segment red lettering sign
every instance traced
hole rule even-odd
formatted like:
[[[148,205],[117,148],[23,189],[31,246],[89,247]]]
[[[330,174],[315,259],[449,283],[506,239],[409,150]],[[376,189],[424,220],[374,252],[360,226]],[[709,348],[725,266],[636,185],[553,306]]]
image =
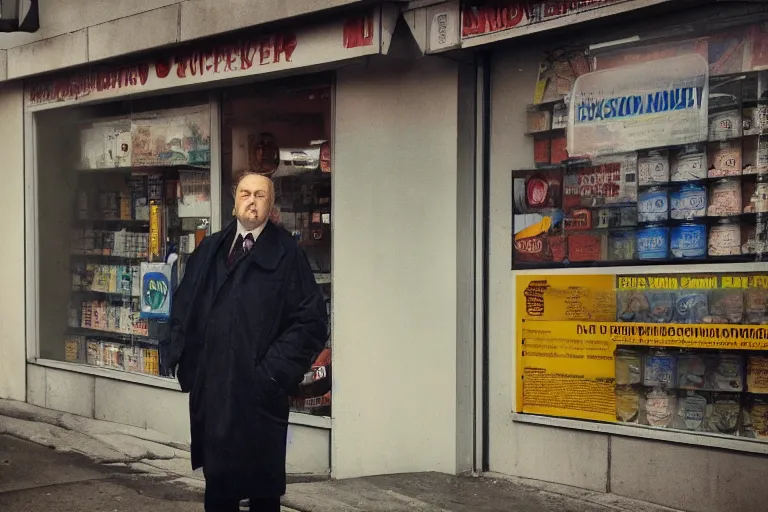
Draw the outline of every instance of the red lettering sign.
[[[478,6],[468,2],[462,7],[462,34],[463,38],[493,33],[513,29],[523,25],[529,25],[568,15],[586,11],[613,3],[617,3],[625,0],[548,0],[544,1],[516,1],[500,2],[493,6],[482,5],[480,1]]]
[[[144,86],[150,78],[150,68],[154,66],[154,79],[165,80],[171,78],[185,80],[211,73],[232,73],[251,69],[254,65],[265,66],[280,63],[290,63],[298,44],[297,36],[292,31],[266,36],[244,39],[235,43],[222,45],[218,44],[208,48],[183,50],[172,56],[161,56],[151,63],[143,62],[130,66],[116,69],[112,68],[99,69],[49,81],[34,84],[29,87],[29,104],[37,104],[77,99],[92,93],[116,90],[123,88]],[[356,40],[358,44],[372,44],[372,38],[369,43],[367,37],[372,34],[373,27],[371,18],[370,23],[359,27],[363,30]],[[345,41],[348,35],[345,27]]]
[[[374,29],[374,17],[371,15],[366,15],[362,16],[349,18],[344,25],[343,34],[343,44],[347,49],[373,45]]]

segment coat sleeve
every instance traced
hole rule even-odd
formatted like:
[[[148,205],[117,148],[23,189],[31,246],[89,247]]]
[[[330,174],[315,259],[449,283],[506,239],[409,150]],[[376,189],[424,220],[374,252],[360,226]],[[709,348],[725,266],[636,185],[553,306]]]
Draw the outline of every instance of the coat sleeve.
[[[288,275],[286,314],[281,335],[270,345],[265,355],[256,368],[257,376],[264,382],[273,381],[284,393],[291,393],[310,367],[313,361],[323,349],[328,336],[328,320],[325,300],[304,253],[297,247]]]
[[[197,262],[199,258],[197,250],[190,255],[186,265],[184,276],[173,295],[169,326],[160,342],[159,351],[161,365],[168,371],[172,373],[181,360],[186,344],[185,326],[193,298],[194,281],[197,277]]]

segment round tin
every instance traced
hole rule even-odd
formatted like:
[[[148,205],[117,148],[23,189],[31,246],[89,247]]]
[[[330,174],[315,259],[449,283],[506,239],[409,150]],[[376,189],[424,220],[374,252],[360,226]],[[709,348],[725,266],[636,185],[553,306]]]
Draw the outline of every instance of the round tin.
[[[740,142],[724,142],[719,144],[715,150],[711,154],[708,175],[711,178],[737,176],[742,174],[742,150]]]
[[[708,253],[711,256],[728,256],[741,254],[741,229],[740,224],[724,219],[710,228],[709,236]]]
[[[666,153],[660,153],[652,152],[647,156],[638,158],[638,184],[642,186],[658,184],[665,184],[669,182],[670,178],[670,171],[669,158]]]
[[[539,208],[546,205],[550,194],[550,188],[549,183],[543,175],[534,175],[527,180],[526,187],[526,201],[529,207],[534,208]]]
[[[654,187],[640,192],[638,198],[638,222],[662,222],[669,219],[669,195],[667,190],[659,187]]]
[[[707,234],[705,224],[685,223],[671,228],[670,247],[673,258],[700,258],[706,256],[707,250]]]
[[[705,186],[696,184],[688,183],[671,192],[670,198],[671,214],[671,218],[683,220],[705,217],[707,208],[707,192]]]
[[[665,226],[655,225],[651,225],[637,231],[637,248],[638,258],[642,260],[665,259],[668,257],[669,243],[669,228]]]
[[[705,152],[697,150],[700,148],[692,148],[689,150],[684,150],[677,154],[675,158],[672,160],[670,178],[671,182],[685,182],[705,179],[707,176],[707,156]]]
[[[715,217],[722,217],[740,215],[742,212],[742,204],[741,181],[738,179],[724,179],[718,181],[712,185],[710,191],[708,211],[708,216]]]

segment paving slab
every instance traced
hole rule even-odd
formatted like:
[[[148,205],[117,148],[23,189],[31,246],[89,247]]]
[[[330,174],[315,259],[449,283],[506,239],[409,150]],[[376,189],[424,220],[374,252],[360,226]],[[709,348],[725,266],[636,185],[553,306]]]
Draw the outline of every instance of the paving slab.
[[[341,481],[332,481],[289,485],[284,502],[288,506],[304,512],[558,512],[674,512],[670,509],[605,494],[585,492],[564,486],[554,486],[537,482],[533,485],[528,485],[521,479],[514,479],[457,477],[433,473],[373,477]]]
[[[117,462],[129,459],[125,454],[106,445],[100,441],[81,433],[69,430],[53,425],[4,416],[0,416],[0,433],[52,448],[64,452],[84,454],[98,462]]]

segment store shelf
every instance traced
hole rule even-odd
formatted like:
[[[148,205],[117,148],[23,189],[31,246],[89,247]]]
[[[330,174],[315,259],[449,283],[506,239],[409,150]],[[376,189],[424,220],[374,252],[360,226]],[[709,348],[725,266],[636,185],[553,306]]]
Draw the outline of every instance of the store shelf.
[[[44,359],[32,359],[28,362],[39,366],[78,373],[114,380],[177,391],[181,391],[180,385],[175,379],[137,372],[132,372],[111,368],[94,366],[83,363],[79,363]]]
[[[651,265],[660,267],[672,265],[706,264],[719,263],[763,263],[768,262],[768,254],[766,254],[764,259],[759,255],[751,254],[747,255],[722,256],[714,256],[705,258],[687,259],[682,258],[676,259],[671,258],[662,260],[641,260],[637,259],[633,260],[609,261],[564,263],[565,262],[513,262],[512,266],[512,270],[534,270],[557,269],[596,268],[642,266],[647,266]]]
[[[85,254],[71,253],[71,258],[76,259],[95,261],[101,263],[116,262],[114,263],[129,262],[141,262],[148,261],[148,257],[133,257],[112,255],[92,254]]]
[[[204,165],[200,165],[178,164],[179,165],[157,166],[145,166],[123,167],[98,168],[94,169],[75,169],[75,171],[83,174],[100,173],[124,173],[128,174],[132,173],[149,174],[162,174],[170,171],[187,170],[201,170],[210,171],[210,164]]]
[[[136,342],[145,343],[151,345],[157,345],[159,340],[147,336],[116,332],[85,328],[78,328],[70,327],[64,332],[68,335],[73,336],[87,336],[103,338],[126,342]]]
[[[133,299],[139,298],[139,296],[135,295],[121,293],[115,292],[106,292],[90,290],[83,290],[73,289],[70,293],[77,294],[83,296],[89,296],[106,297],[112,299],[121,299],[129,301]]]
[[[527,137],[540,138],[544,138],[554,136],[562,136],[566,133],[566,128],[564,127],[562,128],[553,128],[546,130],[534,132],[529,132],[525,134]]]
[[[110,219],[76,219],[73,223],[77,226],[96,226],[96,225],[120,228],[146,228],[150,225],[148,220],[132,220]]]

